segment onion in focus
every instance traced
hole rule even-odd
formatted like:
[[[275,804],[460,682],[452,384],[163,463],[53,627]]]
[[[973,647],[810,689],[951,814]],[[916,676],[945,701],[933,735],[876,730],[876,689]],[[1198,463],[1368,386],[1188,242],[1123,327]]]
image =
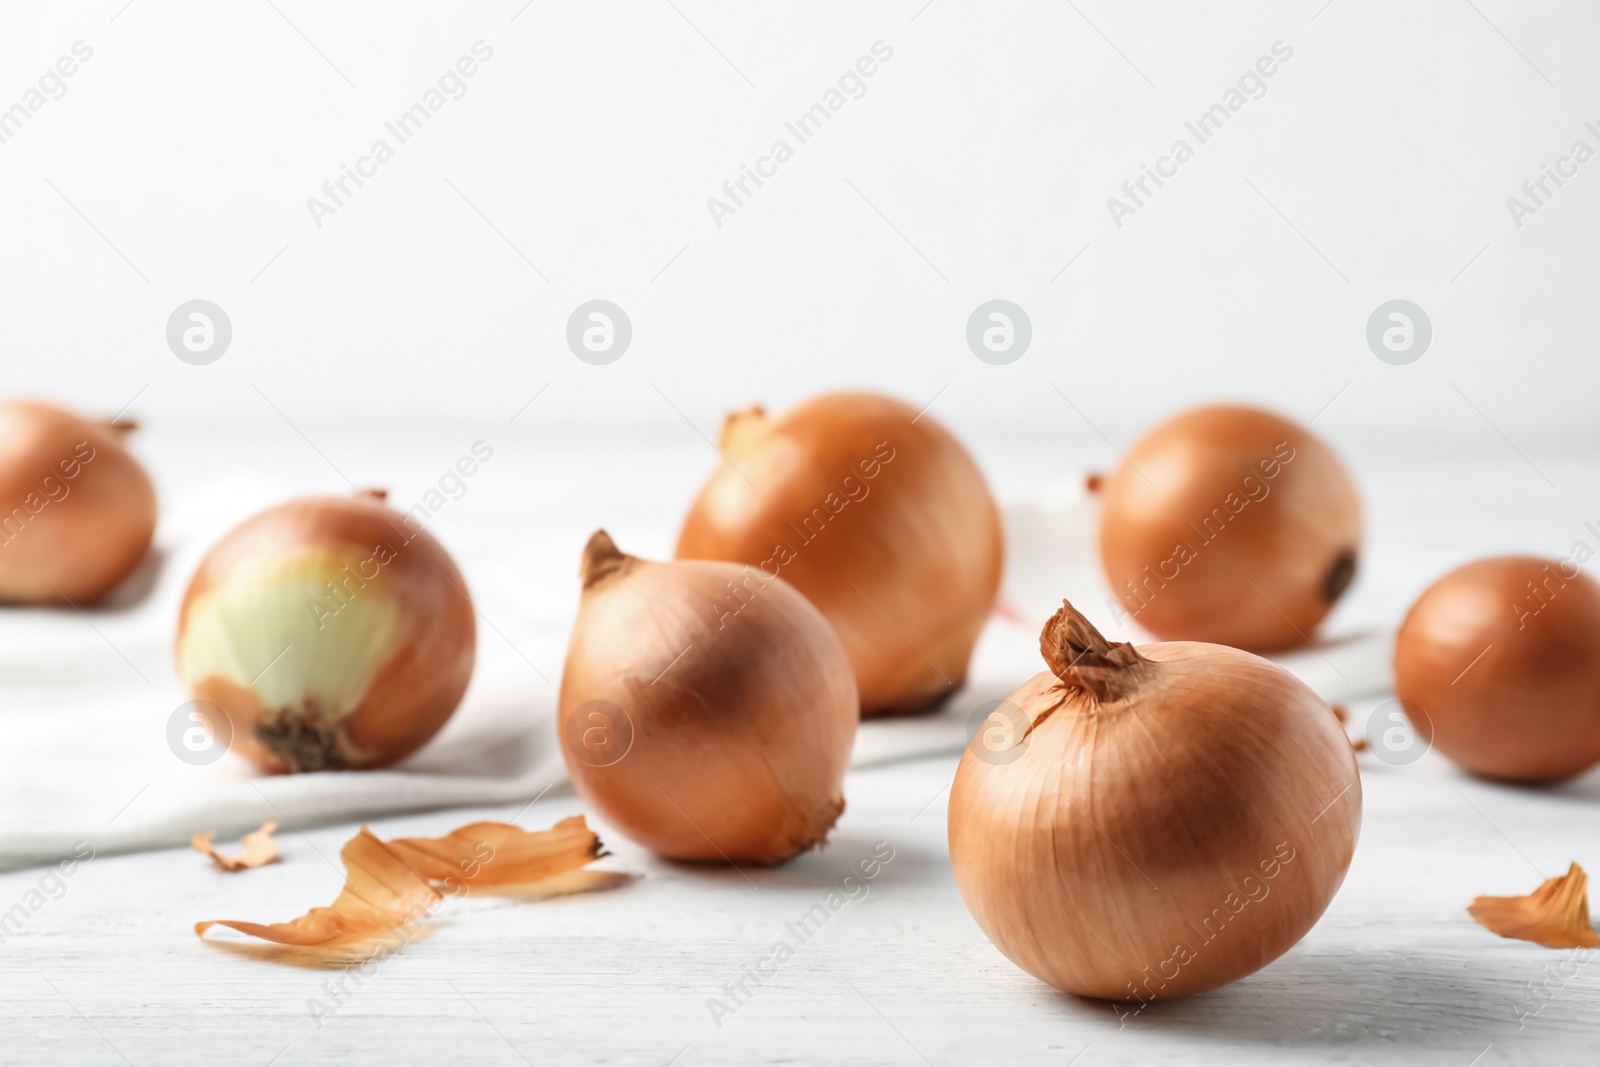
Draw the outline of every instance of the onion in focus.
[[[773,421],[758,407],[728,417],[720,446],[728,461],[705,484],[684,522],[675,553],[678,559],[726,560],[750,564],[767,577],[780,577],[806,596],[834,626],[849,656],[865,716],[923,711],[950,694],[965,678],[971,654],[998,592],[1004,558],[1000,514],[979,469],[959,442],[929,416],[891,398],[866,393],[838,393],[816,397]]]
[[[1600,761],[1600,585],[1579,570],[1579,560],[1552,561],[1529,557],[1499,557],[1472,562],[1436,580],[1413,605],[1397,635],[1394,657],[1396,692],[1419,734],[1431,736],[1432,746],[1467,770],[1487,777],[1526,782],[1551,782],[1573,777]]]
[[[25,401],[0,402],[0,573],[0,602],[39,603],[92,600],[107,593],[129,575],[148,554],[156,523],[156,496],[149,477],[123,444],[122,436],[132,425],[90,421],[49,405]]]
[[[844,649],[820,612],[783,580],[763,578],[751,567],[704,561],[655,563],[624,555],[602,530],[589,539],[582,563],[583,594],[562,677],[558,721],[566,763],[580,796],[619,832],[661,854],[681,859],[778,863],[821,842],[844,808],[842,787],[857,723],[857,695]]]
[[[1352,749],[1327,704],[1288,672],[1252,654],[1217,645],[1186,642],[1134,646],[1110,643],[1067,603],[1041,634],[1041,650],[1050,668],[1016,690],[979,731],[958,766],[949,804],[949,845],[958,888],[981,929],[1007,957],[1034,976],[1069,992],[1106,999],[1146,1001],[1196,993],[1245,977],[1282,954],[1308,932],[1333,898],[1351,861],[1360,823],[1361,792]]]
[[[217,705],[226,716],[233,749],[269,771],[377,768],[396,762],[428,741],[452,715],[469,682],[475,658],[475,616],[460,571],[437,541],[410,518],[384,505],[382,492],[362,492],[348,497],[302,498],[271,508],[233,529],[208,552],[188,587],[180,614],[176,653],[178,672],[193,699]]]
[[[1162,424],[1139,441],[1101,488],[1100,554],[1119,608],[1159,639],[1207,641],[1257,651],[1272,651],[1302,645],[1353,580],[1362,539],[1361,505],[1353,481],[1336,455],[1306,428],[1266,411],[1236,405],[1193,409]]]

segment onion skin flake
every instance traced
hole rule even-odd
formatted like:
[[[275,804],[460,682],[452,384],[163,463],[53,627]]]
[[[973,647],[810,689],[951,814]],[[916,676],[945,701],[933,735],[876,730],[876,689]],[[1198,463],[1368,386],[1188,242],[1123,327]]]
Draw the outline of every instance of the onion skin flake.
[[[364,827],[342,847],[341,854],[348,880],[331,906],[314,908],[288,923],[262,924],[232,919],[197,922],[195,932],[202,940],[213,926],[223,926],[273,944],[302,948],[327,949],[346,945],[387,932],[408,943],[446,897],[441,888],[456,897],[477,889],[548,886],[558,892],[578,892],[617,885],[627,877],[613,872],[581,872],[598,876],[587,880],[567,877],[606,854],[582,815],[563,819],[548,831],[527,831],[510,823],[476,822],[438,838],[404,838],[385,843]]]
[[[1478,896],[1466,910],[1478,924],[1502,937],[1528,941],[1550,948],[1600,948],[1600,937],[1590,921],[1587,894],[1587,874],[1580,865],[1573,861],[1567,874],[1548,879],[1529,895],[1512,897]]]

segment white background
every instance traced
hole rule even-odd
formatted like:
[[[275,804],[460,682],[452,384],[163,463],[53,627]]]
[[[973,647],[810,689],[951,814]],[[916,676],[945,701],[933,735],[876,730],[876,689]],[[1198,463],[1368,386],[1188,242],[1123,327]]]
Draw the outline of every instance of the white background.
[[[7,239],[0,267],[0,341],[8,388],[114,412],[133,397],[143,418],[278,419],[263,394],[308,433],[344,420],[506,418],[548,381],[537,415],[583,434],[643,423],[688,433],[662,393],[708,433],[726,410],[760,399],[780,408],[824,387],[870,385],[925,404],[983,449],[983,431],[1026,428],[1105,448],[1048,384],[1053,381],[1110,437],[1122,444],[1156,418],[1201,399],[1247,398],[1308,419],[1337,397],[1317,426],[1345,448],[1365,437],[1492,444],[1589,441],[1599,368],[1588,355],[1600,217],[1600,160],[1588,165],[1518,230],[1505,200],[1566,150],[1600,112],[1593,55],[1600,19],[1592,5],[1482,2],[1179,4],[718,5],[694,2],[433,5],[109,2],[7,6],[0,38],[0,104],[9,105],[80,38],[95,55],[0,153]],[[715,226],[705,203],[881,39],[895,56],[739,213]],[[1254,99],[1120,230],[1105,205],[1279,39],[1295,51]],[[305,205],[479,39],[495,57],[320,230]],[[568,313],[595,296],[619,302],[635,324],[632,351],[605,369],[580,364],[562,341]],[[994,296],[1017,301],[1034,321],[1033,349],[1009,368],[980,364],[963,342],[967,315]],[[1421,304],[1435,325],[1432,351],[1409,368],[1380,364],[1363,342],[1369,312],[1397,296]],[[209,368],[178,363],[163,342],[169,312],[196,296],[220,303],[234,322],[232,350]]]

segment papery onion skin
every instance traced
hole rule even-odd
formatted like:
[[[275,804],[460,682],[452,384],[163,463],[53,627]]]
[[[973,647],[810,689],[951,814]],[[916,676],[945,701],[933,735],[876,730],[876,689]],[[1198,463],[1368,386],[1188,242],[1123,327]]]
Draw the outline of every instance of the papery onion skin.
[[[44,403],[16,400],[0,403],[0,603],[52,603],[92,601],[106,594],[132,573],[148,553],[156,526],[157,502],[153,485],[140,464],[124,447],[123,434],[131,425],[96,422]]]
[[[380,491],[347,496],[302,498],[273,507],[233,529],[209,551],[189,584],[180,615],[176,647],[177,670],[193,699],[217,704],[229,718],[232,749],[270,772],[357,769],[390,765],[419,748],[449,720],[467,688],[475,660],[475,614],[463,579],[453,560],[433,536],[384,503]]]
[[[1439,578],[1416,600],[1398,632],[1394,656],[1396,693],[1416,729],[1440,752],[1473,774],[1516,782],[1555,782],[1579,775],[1600,760],[1600,587],[1572,561],[1555,561],[1526,556],[1506,556],[1473,561]]]
[[[564,758],[578,792],[612,827],[655,852],[677,859],[775,864],[822,842],[844,808],[842,786],[856,729],[858,698],[844,649],[822,615],[782,579],[762,579],[753,569],[729,563],[704,561],[657,563],[625,556],[602,530],[590,538],[581,572],[585,586],[562,677],[558,722]],[[614,706],[625,717],[632,741],[615,763],[583,757],[573,747],[592,709]],[[607,710],[598,728],[614,729],[616,710]],[[742,591],[736,600],[727,583]]]
[[[1099,999],[1144,1001],[1194,994],[1244,977],[1281,955],[1314,925],[1343,881],[1358,836],[1362,796],[1354,756],[1329,707],[1299,680],[1268,661],[1235,649],[1202,643],[1110,644],[1067,605],[1047,624],[1041,645],[1054,670],[1039,673],[1010,696],[1016,722],[1000,745],[987,748],[983,729],[961,760],[951,792],[948,836],[956,881],[970,912],[996,947],[1025,971],[1062,990]],[[1008,749],[1026,737],[1020,757]]]
[[[1214,406],[1192,409],[1160,425],[1136,443],[1102,487],[1099,544],[1106,575],[1117,599],[1144,629],[1161,640],[1202,640],[1262,652],[1302,646],[1353,580],[1362,544],[1362,512],[1356,486],[1338,456],[1308,429],[1270,412],[1242,406]]]
[[[728,417],[721,447],[729,460],[711,476],[688,512],[677,543],[676,558],[743,562],[782,577],[812,601],[836,629],[851,659],[864,717],[922,712],[949,696],[964,680],[975,643],[998,596],[1004,553],[1000,514],[980,470],[960,443],[930,416],[893,398],[867,393],[834,393],[816,397],[772,420],[757,407]]]

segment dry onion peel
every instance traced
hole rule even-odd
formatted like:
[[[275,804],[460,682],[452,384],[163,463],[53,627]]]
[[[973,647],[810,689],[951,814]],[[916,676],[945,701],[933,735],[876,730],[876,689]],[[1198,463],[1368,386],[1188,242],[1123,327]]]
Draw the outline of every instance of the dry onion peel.
[[[1349,722],[1349,712],[1341,705],[1335,704],[1330,706],[1333,713],[1341,728],[1347,727]],[[1369,746],[1367,738],[1350,738],[1353,751],[1358,752],[1366,751]]]
[[[223,926],[272,943],[300,947],[332,947],[373,935],[382,931],[422,921],[443,899],[440,892],[365,827],[342,847],[340,855],[347,872],[346,884],[331,906],[314,908],[292,921],[267,925],[237,920],[206,921],[195,924],[195,934],[202,938],[212,926]]]
[[[546,831],[527,831],[511,824],[486,822],[469,825],[440,838],[407,838],[385,843],[364,827],[342,847],[341,854],[348,880],[332,906],[315,908],[291,921],[269,925],[233,920],[197,922],[194,932],[203,939],[208,929],[219,925],[276,944],[308,948],[329,948],[422,923],[443,900],[439,885],[455,893],[473,889],[541,885],[569,875],[604,854],[598,836],[588,829],[583,816],[572,816]],[[586,872],[600,877],[567,881],[549,887],[555,892],[576,892],[618,884],[627,877],[613,872]]]
[[[105,594],[133,572],[149,551],[156,525],[157,505],[153,484],[139,463],[124,446],[123,437],[135,424],[95,422],[46,404],[24,401],[0,401],[0,603],[55,603],[93,600]]]
[[[1573,861],[1567,874],[1548,879],[1529,895],[1512,897],[1478,896],[1466,910],[1479,925],[1503,937],[1528,941],[1552,948],[1600,948],[1600,937],[1590,921],[1587,893],[1587,875],[1580,865]]]
[[[417,872],[429,880],[448,884],[453,879],[475,887],[524,885],[557,875],[604,856],[598,836],[588,828],[583,816],[572,816],[558,822],[550,831],[530,832],[510,823],[482,822],[470,824],[439,838],[401,838],[388,843],[389,848]]]
[[[863,716],[919,712],[952,694],[965,677],[974,645],[996,600],[1004,556],[999,511],[978,467],[956,438],[925,413],[890,397],[866,393],[835,393],[814,398],[773,420],[757,407],[727,417],[721,447],[728,460],[705,484],[683,523],[675,558],[741,562],[790,583],[813,603],[836,629],[851,660]]]
[[[1119,614],[1129,615],[1158,639],[1207,641],[1262,652],[1301,646],[1354,579],[1362,538],[1361,504],[1353,481],[1336,454],[1305,427],[1266,411],[1234,405],[1196,408],[1161,424],[1136,443],[1100,489],[1100,553]]]
[[[190,583],[180,613],[176,650],[178,672],[194,699],[220,708],[227,724],[207,723],[214,734],[225,728],[234,749],[268,771],[359,769],[393,764],[428,741],[452,715],[470,680],[475,656],[475,614],[460,572],[442,546],[413,520],[385,505],[382,491],[368,491],[345,497],[297,499],[270,509],[237,526],[210,549]]]
[[[1041,634],[1041,651],[1050,667],[1014,692],[968,746],[951,789],[948,838],[956,881],[968,909],[996,947],[1024,970],[1061,989],[1103,999],[1143,1001],[1198,993],[1248,975],[1285,952],[1311,928],[1338,890],[1352,857],[1360,822],[1360,785],[1352,748],[1325,702],[1292,675],[1264,659],[1229,647],[1186,642],[1134,646],[1109,643],[1071,604],[1064,604]]]
[[[279,851],[273,835],[278,825],[276,820],[268,820],[258,829],[243,836],[243,850],[238,856],[225,856],[216,852],[213,843],[216,833],[209,831],[196,834],[191,840],[191,848],[209,857],[220,870],[231,872],[255,868],[279,860]]]
[[[586,545],[581,570],[583,590],[562,676],[557,723],[563,756],[578,793],[611,827],[660,854],[682,859],[776,864],[821,842],[844,808],[842,786],[858,721],[857,691],[839,638],[814,606],[781,579],[763,579],[753,568],[712,561],[652,562],[624,555],[601,530]]]

